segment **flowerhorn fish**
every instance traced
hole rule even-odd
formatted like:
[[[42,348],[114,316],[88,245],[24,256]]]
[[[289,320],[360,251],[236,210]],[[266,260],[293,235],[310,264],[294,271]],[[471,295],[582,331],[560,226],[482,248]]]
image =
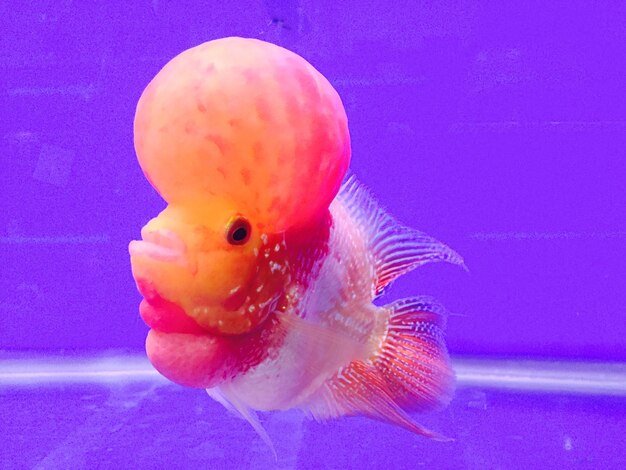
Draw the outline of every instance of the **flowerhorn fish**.
[[[446,439],[414,422],[407,413],[445,406],[452,396],[454,379],[443,337],[446,313],[434,300],[424,297],[407,298],[379,307],[372,303],[395,278],[427,262],[444,261],[463,266],[462,258],[447,246],[418,231],[404,227],[378,206],[366,189],[351,176],[342,184],[352,156],[346,114],[337,92],[317,70],[295,53],[259,40],[233,37],[211,41],[183,52],[164,66],[144,91],[138,103],[134,125],[135,149],[144,174],[168,206],[142,228],[141,239],[129,244],[133,276],[143,299],[138,310],[150,329],[146,343],[147,357],[160,373],[177,384],[206,389],[211,397],[248,420],[265,441],[270,443],[254,412],[298,408],[320,421],[351,415],[360,415],[392,423],[426,437]]]

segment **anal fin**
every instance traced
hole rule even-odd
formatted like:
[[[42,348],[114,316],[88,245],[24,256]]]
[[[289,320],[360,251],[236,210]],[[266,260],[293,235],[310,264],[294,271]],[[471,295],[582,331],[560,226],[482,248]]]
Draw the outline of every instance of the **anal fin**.
[[[443,329],[445,325],[444,309],[427,296],[397,301],[385,307],[389,315],[387,330],[380,348],[369,361],[355,360],[323,384],[319,391],[313,395],[307,404],[308,411],[319,421],[347,415],[361,415],[395,424],[417,434],[439,440],[450,440],[417,424],[407,415],[407,411],[423,411],[447,404],[451,397],[454,386],[454,378],[443,339]]]
[[[446,441],[451,439],[427,429],[412,420],[403,408],[397,404],[384,378],[376,367],[360,361],[354,361],[339,374],[326,382],[318,393],[308,405],[307,411],[318,421],[322,421],[343,416],[364,416],[393,424],[401,427],[416,434],[437,440]]]
[[[423,296],[399,300],[384,307],[389,313],[387,333],[380,349],[373,359],[373,363],[385,378],[396,400],[403,408],[413,410],[424,410],[437,408],[447,405],[453,394],[455,381],[443,335],[447,316],[445,309],[432,298]]]

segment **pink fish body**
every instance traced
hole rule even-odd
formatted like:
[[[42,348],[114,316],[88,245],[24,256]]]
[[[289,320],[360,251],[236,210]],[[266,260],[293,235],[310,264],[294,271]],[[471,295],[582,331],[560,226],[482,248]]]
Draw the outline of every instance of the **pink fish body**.
[[[185,51],[162,69],[142,95],[134,124],[138,158],[147,177],[169,206],[142,229],[142,240],[130,243],[133,274],[144,299],[139,311],[151,329],[147,341],[148,358],[163,375],[180,384],[207,389],[213,398],[244,416],[266,440],[254,412],[298,408],[320,420],[356,414],[390,422],[427,437],[441,437],[412,421],[406,413],[444,406],[451,398],[454,380],[443,338],[445,315],[443,308],[430,298],[414,297],[379,307],[372,303],[395,278],[425,263],[442,260],[463,266],[462,258],[448,247],[421,232],[402,226],[384,211],[352,176],[340,187],[351,157],[346,117],[338,95],[324,77],[299,56],[277,46],[251,39],[225,38]]]

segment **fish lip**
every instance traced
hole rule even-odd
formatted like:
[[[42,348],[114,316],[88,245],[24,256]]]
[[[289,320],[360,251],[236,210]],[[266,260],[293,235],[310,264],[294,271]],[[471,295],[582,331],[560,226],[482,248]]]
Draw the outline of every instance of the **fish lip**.
[[[158,261],[179,264],[186,267],[187,263],[184,260],[182,253],[174,249],[162,246],[156,243],[142,240],[132,240],[129,245],[129,254],[133,257],[146,257]]]
[[[140,316],[145,324],[152,330],[165,334],[186,334],[198,336],[202,336],[211,335],[211,333],[202,327],[191,317],[187,316],[183,310],[175,304],[158,297],[154,298],[152,302],[144,298],[140,304],[139,309]]]
[[[187,245],[176,233],[170,230],[160,229],[151,231],[142,229],[142,239],[130,241],[128,249],[131,257],[146,257],[156,261],[177,264],[188,269],[190,265],[187,256]]]
[[[148,325],[149,331],[154,331],[162,335],[174,335],[190,337],[215,337],[215,335],[207,331],[197,332],[193,332],[174,330],[164,330],[157,327],[152,327]]]

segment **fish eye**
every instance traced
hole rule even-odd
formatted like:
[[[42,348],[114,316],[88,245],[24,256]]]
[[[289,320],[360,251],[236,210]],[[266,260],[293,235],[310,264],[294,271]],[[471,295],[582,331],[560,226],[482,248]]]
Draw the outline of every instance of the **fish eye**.
[[[229,244],[234,245],[240,245],[244,244],[249,240],[251,232],[251,228],[250,224],[247,219],[239,216],[236,217],[229,223],[227,231],[227,240]]]

